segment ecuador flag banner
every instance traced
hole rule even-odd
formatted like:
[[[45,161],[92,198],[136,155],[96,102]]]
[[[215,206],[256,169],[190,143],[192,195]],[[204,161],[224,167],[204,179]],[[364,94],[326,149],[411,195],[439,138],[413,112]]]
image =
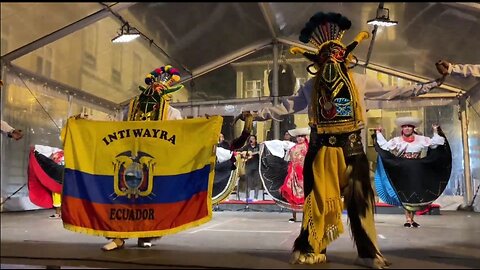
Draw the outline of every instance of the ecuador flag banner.
[[[211,195],[214,175],[215,149],[223,119],[220,115],[208,118],[203,118],[169,121],[129,121],[117,122],[95,121],[83,119],[68,119],[64,135],[64,148],[65,166],[62,203],[62,217],[65,228],[76,232],[115,238],[156,237],[175,233],[208,222],[212,217]]]

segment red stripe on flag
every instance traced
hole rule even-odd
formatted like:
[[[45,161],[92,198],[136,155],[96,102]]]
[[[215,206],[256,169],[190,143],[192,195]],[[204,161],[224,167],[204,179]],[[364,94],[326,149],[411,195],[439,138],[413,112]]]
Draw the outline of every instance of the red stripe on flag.
[[[198,220],[208,215],[207,192],[200,192],[188,200],[174,203],[150,204],[143,204],[139,205],[131,204],[104,204],[94,203],[84,200],[68,196],[63,196],[62,201],[62,219],[64,223],[84,228],[100,231],[123,232],[140,232],[165,230],[178,227],[185,224]]]

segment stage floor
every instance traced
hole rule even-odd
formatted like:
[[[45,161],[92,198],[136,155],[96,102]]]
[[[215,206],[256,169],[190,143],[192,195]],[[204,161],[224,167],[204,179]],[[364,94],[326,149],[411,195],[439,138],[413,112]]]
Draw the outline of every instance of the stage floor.
[[[301,222],[288,223],[291,213],[230,211],[214,212],[212,220],[204,225],[173,235],[166,236],[155,242],[151,249],[136,248],[136,239],[128,239],[124,249],[104,253],[100,248],[108,241],[103,238],[64,230],[61,219],[48,219],[54,210],[33,210],[35,211],[1,213],[1,268],[59,268],[71,269],[78,268],[283,268],[326,268],[363,268],[352,264],[357,254],[344,216],[345,231],[342,236],[330,245],[327,252],[328,264],[314,266],[292,265],[288,263],[292,244],[298,234]],[[390,268],[478,268],[480,264],[480,213],[451,211],[442,211],[440,215],[417,216],[416,221],[421,224],[420,228],[403,228],[404,216],[396,214],[376,214],[376,224],[379,244],[383,253],[393,264]]]

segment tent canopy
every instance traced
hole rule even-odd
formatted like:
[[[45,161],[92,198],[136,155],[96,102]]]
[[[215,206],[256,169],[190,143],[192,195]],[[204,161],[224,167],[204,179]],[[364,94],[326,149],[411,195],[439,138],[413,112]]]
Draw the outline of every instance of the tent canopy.
[[[295,58],[287,53],[291,45],[305,45],[298,41],[300,31],[311,16],[318,11],[341,13],[352,21],[352,28],[346,32],[343,41],[348,44],[358,32],[365,30],[371,33],[374,28],[366,22],[375,17],[379,3],[264,3],[176,3],[172,2],[148,3],[124,3],[120,2],[84,3],[13,3],[1,3],[2,62],[9,66],[87,93],[109,101],[117,105],[138,94],[138,86],[143,84],[143,77],[153,69],[166,64],[170,64],[180,69],[182,78],[190,93],[177,101],[203,97],[194,91],[203,92],[206,100],[210,96],[222,98],[221,91],[213,89],[222,86],[221,80],[232,80],[225,71],[232,68],[227,64],[266,58],[272,59],[272,44],[280,44],[286,58]],[[390,19],[398,21],[399,25],[392,27],[379,27],[374,40],[370,38],[355,50],[355,55],[362,63],[409,75],[418,81],[438,78],[434,63],[442,58],[455,63],[480,63],[480,55],[477,50],[480,43],[480,3],[385,3],[383,8],[388,8]],[[125,23],[139,31],[143,36],[129,43],[120,44],[111,42]],[[469,90],[475,88],[478,80],[449,77],[445,84],[457,89]],[[197,85],[207,85],[200,90],[191,82],[186,82],[194,78]]]

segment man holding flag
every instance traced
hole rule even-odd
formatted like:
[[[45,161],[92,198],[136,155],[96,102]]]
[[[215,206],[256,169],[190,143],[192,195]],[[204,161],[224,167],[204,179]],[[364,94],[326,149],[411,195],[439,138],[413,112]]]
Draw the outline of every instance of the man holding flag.
[[[219,116],[178,121],[161,121],[181,118],[180,113],[168,104],[167,94],[182,89],[183,85],[173,85],[180,80],[179,72],[170,66],[165,66],[151,72],[145,80],[147,88],[140,87],[142,93],[133,99],[129,106],[128,121],[120,122],[104,122],[70,118],[65,129],[65,174],[63,195],[62,216],[65,229],[114,239],[101,249],[108,251],[123,247],[127,238],[138,238],[138,246],[150,248],[152,239],[184,230],[207,222],[212,218],[211,195],[214,175],[215,153],[214,149],[223,119]]]

